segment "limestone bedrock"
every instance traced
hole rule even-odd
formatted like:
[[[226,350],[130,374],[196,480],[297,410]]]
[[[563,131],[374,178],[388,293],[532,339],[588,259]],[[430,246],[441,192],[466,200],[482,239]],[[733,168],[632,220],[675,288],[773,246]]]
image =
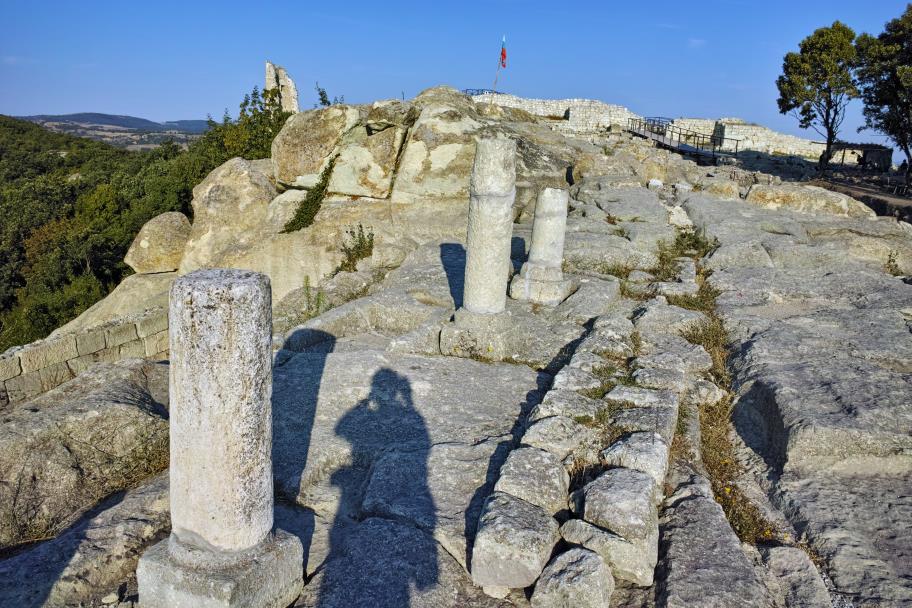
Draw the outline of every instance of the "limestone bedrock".
[[[566,190],[555,188],[545,188],[540,192],[536,204],[529,255],[518,276],[514,277],[510,287],[510,296],[515,299],[526,300],[548,305],[557,305],[569,295],[572,282],[564,280],[562,271],[563,255],[569,198],[569,194]]]
[[[218,269],[198,271],[176,280],[172,286],[170,312],[171,376],[170,445],[172,534],[183,544],[219,551],[236,552],[254,547],[266,537],[273,525],[273,487],[271,465],[271,289],[268,276],[248,271]]]
[[[471,176],[463,304],[464,308],[474,314],[497,314],[505,309],[507,285],[510,269],[510,251],[512,232],[512,208],[515,197],[515,164],[516,146],[515,141],[505,138],[488,138],[479,140]]]

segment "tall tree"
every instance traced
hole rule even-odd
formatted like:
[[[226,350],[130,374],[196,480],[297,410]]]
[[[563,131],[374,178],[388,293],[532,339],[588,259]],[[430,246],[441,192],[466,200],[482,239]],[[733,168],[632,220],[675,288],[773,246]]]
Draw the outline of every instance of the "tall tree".
[[[883,32],[876,37],[863,33],[858,40],[858,63],[857,76],[864,104],[865,128],[878,131],[886,135],[902,149],[907,160],[906,182],[910,183],[912,176],[912,3],[901,16],[888,22]]]
[[[781,114],[791,113],[797,118],[802,129],[812,128],[825,138],[826,148],[820,159],[819,169],[824,171],[832,155],[832,148],[845,116],[845,110],[850,100],[857,97],[859,93],[854,81],[852,72],[856,60],[855,31],[837,20],[831,26],[818,29],[800,43],[798,52],[789,52],[784,56],[783,71],[776,82],[779,92],[778,105]]]

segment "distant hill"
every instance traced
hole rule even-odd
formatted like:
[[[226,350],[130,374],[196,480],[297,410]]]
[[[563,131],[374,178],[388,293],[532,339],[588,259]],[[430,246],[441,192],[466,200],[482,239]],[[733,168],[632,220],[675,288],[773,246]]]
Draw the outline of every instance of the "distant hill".
[[[50,130],[93,139],[121,147],[132,149],[147,149],[156,147],[165,141],[170,140],[185,146],[209,128],[206,120],[181,120],[158,122],[132,116],[97,113],[75,113],[63,115],[43,115],[23,116],[18,118],[38,124]]]
[[[133,116],[104,114],[100,113],[74,113],[62,115],[37,115],[16,117],[22,119],[41,124],[47,122],[76,123],[112,126],[135,130],[158,131],[169,130],[175,130],[187,133],[199,134],[205,132],[208,128],[207,120],[184,120],[166,121],[161,123]]]

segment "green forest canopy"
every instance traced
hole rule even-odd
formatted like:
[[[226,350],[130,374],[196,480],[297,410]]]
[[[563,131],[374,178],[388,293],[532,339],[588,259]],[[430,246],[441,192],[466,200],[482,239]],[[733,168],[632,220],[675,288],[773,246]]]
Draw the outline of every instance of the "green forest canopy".
[[[256,88],[242,101],[237,121],[225,114],[221,123],[210,120],[210,130],[184,150],[170,142],[152,151],[130,152],[103,143],[48,131],[35,124],[0,115],[0,351],[39,339],[75,317],[110,292],[131,271],[122,261],[135,235],[146,221],[166,211],[181,211],[191,217],[192,189],[213,169],[234,156],[252,159],[269,157],[271,142],[289,115],[281,110],[274,90],[261,95]]]

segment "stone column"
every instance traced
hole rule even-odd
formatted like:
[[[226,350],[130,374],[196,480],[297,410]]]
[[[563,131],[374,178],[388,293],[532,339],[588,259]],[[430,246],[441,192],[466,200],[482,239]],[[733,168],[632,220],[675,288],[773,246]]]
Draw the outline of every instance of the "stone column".
[[[528,259],[518,275],[514,277],[510,287],[510,297],[519,300],[526,300],[547,305],[557,305],[567,297],[572,289],[571,281],[564,279],[562,271],[563,255],[569,195],[566,190],[554,188],[545,188],[539,195],[536,203],[531,242]]]
[[[170,292],[170,501],[172,525],[171,537],[146,551],[136,569],[142,608],[205,606],[284,608],[298,597],[302,586],[303,551],[300,539],[281,531],[273,532],[272,415],[271,287],[267,276],[247,270],[200,270],[175,280]]]
[[[515,197],[515,160],[516,146],[514,141],[506,138],[489,138],[478,141],[470,183],[470,197],[464,282],[463,307],[470,313],[486,315],[496,314],[504,311],[510,268],[510,253],[513,217],[512,207]]]

